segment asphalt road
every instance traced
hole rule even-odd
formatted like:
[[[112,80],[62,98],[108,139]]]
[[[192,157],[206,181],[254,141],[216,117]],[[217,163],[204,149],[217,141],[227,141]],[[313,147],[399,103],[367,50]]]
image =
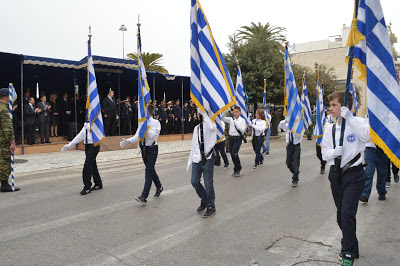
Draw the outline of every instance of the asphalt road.
[[[140,159],[134,159],[98,164],[105,189],[82,196],[81,166],[27,173],[19,175],[20,193],[0,193],[0,265],[337,265],[341,234],[336,222],[336,213],[326,174],[319,174],[319,162],[315,154],[315,142],[304,140],[302,144],[301,169],[299,187],[291,188],[291,175],[285,164],[285,147],[284,138],[272,140],[270,154],[261,168],[252,169],[255,157],[250,144],[243,144],[240,153],[243,168],[241,177],[231,177],[233,169],[214,168],[217,213],[213,218],[205,219],[195,211],[200,201],[190,183],[190,175],[185,171],[188,152],[160,155],[157,162],[156,168],[165,189],[159,200],[151,198],[155,190],[153,185],[146,207],[139,204],[133,198],[140,195],[144,181],[144,166]],[[400,265],[399,195],[400,184],[392,184],[385,201],[379,201],[374,187],[369,204],[360,204],[357,218],[360,255],[357,265]]]

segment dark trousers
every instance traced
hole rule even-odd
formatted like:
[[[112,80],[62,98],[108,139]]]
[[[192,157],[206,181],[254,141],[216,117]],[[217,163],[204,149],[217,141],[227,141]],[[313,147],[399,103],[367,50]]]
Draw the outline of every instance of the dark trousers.
[[[35,143],[35,131],[36,125],[35,123],[33,124],[28,124],[26,125],[27,135],[27,142],[29,145]]]
[[[262,154],[261,153],[261,148],[263,144],[264,140],[264,136],[258,136],[260,137],[253,136],[252,141],[252,143],[253,149],[256,155],[255,160],[255,165],[259,165],[263,160],[264,159]]]
[[[201,163],[192,163],[192,167],[191,184],[195,189],[197,194],[201,199],[201,204],[210,207],[215,207],[215,193],[213,184],[213,180],[214,160],[209,158],[205,163],[199,162]],[[200,182],[202,173],[203,174],[204,186]]]
[[[146,146],[146,155],[144,156],[142,151],[142,159],[146,166],[145,171],[145,181],[144,188],[142,194],[143,197],[147,198],[149,194],[152,184],[153,181],[157,189],[161,189],[162,186],[158,176],[155,169],[155,164],[157,159],[158,153],[158,145],[154,145],[156,146]]]
[[[45,141],[43,140],[49,141],[49,135],[50,131],[49,124],[49,116],[48,116],[46,117],[45,117],[40,120],[39,121],[39,128],[41,141]]]
[[[138,121],[137,120],[133,120],[132,123],[132,134],[133,136],[136,132],[138,127]]]
[[[174,123],[174,133],[176,134],[180,134],[181,132],[182,121],[178,119],[179,120],[175,120]]]
[[[229,136],[229,148],[232,160],[234,164],[234,172],[240,172],[242,168],[239,156],[238,154],[242,141],[241,137],[231,136]]]
[[[373,181],[373,177],[375,173],[375,168],[377,171],[377,177],[376,188],[379,194],[386,194],[386,190],[385,185],[387,179],[388,169],[387,170],[388,164],[388,158],[381,148],[366,147],[364,154],[364,160],[367,165],[365,169],[366,174],[366,178],[362,195],[369,199],[371,193]]]
[[[399,168],[394,165],[389,159],[388,161],[388,165],[387,169],[388,173],[386,180],[386,182],[391,182],[391,179],[390,166],[392,166],[392,171],[393,175],[398,175],[399,171]]]
[[[317,143],[316,145],[316,154],[321,163],[321,169],[325,169],[326,161],[325,162],[322,158],[321,148]]]
[[[354,254],[357,259],[359,256],[359,252],[358,241],[356,235],[356,215],[358,208],[360,198],[364,187],[364,183],[366,178],[366,174],[362,166],[352,168],[341,174],[341,179],[339,184],[334,182],[334,166],[331,166],[329,174],[329,178],[331,185],[331,190],[337,210],[337,222],[342,232],[342,252],[348,252]]]
[[[286,160],[286,164],[289,169],[293,175],[292,179],[294,180],[292,181],[299,181],[299,176],[300,160],[301,150],[300,143],[295,145],[290,143],[288,143],[286,148],[287,152]]]
[[[166,121],[167,120],[160,120],[161,128],[161,135],[165,135],[167,134]]]
[[[184,123],[183,121],[184,125],[184,133],[189,133],[189,124],[188,119],[185,119]]]
[[[229,165],[229,163],[225,150],[225,140],[221,142],[216,144],[214,148],[215,148],[216,156],[215,161],[215,165],[219,166],[221,162],[221,155],[224,161],[224,165]]]
[[[130,129],[130,119],[122,119],[121,117],[120,121],[121,125],[120,123],[120,131],[121,135],[132,135]]]
[[[94,147],[93,144],[86,144],[85,147],[85,152],[86,158],[84,163],[83,174],[83,182],[86,189],[92,188],[91,187],[92,183],[91,182],[91,178],[93,175],[93,180],[95,185],[99,185],[102,184],[102,181],[99,174],[97,166],[96,158],[100,150],[100,145]]]
[[[167,134],[173,134],[174,132],[173,133],[174,127],[174,121],[173,119],[169,119],[167,125]]]
[[[105,135],[108,136],[115,136],[116,130],[116,117],[115,116],[104,118],[104,123]]]

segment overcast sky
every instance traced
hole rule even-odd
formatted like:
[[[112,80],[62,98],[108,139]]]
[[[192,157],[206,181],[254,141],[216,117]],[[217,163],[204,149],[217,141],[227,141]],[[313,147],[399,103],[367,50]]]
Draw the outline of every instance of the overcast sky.
[[[160,53],[164,55],[163,64],[171,74],[190,76],[190,27],[190,0],[86,0],[1,0],[0,31],[0,51],[29,55],[72,60],[80,60],[88,54],[86,45],[89,24],[92,28],[92,51],[93,55],[122,58],[122,33],[119,29],[121,24],[125,24],[128,30],[125,34],[125,53],[136,52],[136,37],[138,14],[140,14],[142,41],[142,50],[146,52]],[[201,4],[209,22],[215,39],[222,52],[228,52],[227,46],[228,36],[244,25],[248,25],[252,22],[265,24],[269,22],[274,25],[287,28],[286,36],[291,43],[300,43],[326,39],[330,36],[341,34],[342,24],[350,25],[352,17],[354,0],[288,0],[284,1],[270,0],[201,0]],[[400,0],[381,0],[387,25],[391,21],[393,31],[400,40]],[[395,46],[400,52],[400,44]]]

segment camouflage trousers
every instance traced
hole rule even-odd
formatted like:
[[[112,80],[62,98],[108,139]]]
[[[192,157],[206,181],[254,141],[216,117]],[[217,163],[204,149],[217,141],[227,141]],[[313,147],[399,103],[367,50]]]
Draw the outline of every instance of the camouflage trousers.
[[[9,149],[9,147],[1,147],[0,145],[0,179],[1,181],[6,180],[8,180],[9,176],[11,172],[11,153]]]

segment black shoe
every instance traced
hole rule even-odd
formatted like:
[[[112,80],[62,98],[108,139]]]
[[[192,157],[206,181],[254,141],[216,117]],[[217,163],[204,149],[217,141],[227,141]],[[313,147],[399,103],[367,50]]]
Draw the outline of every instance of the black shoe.
[[[153,198],[158,199],[159,198],[162,191],[163,191],[163,187],[160,188],[162,189],[157,189],[155,194],[154,194]]]
[[[266,152],[265,155],[269,155],[269,152]]]
[[[380,193],[378,198],[381,202],[382,201],[386,200],[386,198],[385,194],[382,193],[381,195]]]
[[[363,196],[360,197],[359,201],[363,202],[364,203],[368,203],[368,198],[367,197],[363,195]]]
[[[46,141],[44,142],[46,143],[52,143],[48,140]]]
[[[298,183],[298,181],[294,180],[292,182],[292,187],[297,187]]]
[[[395,183],[399,183],[399,176],[400,175],[396,174],[394,176],[394,181]]]
[[[46,143],[42,140],[41,143],[42,144]]]
[[[93,190],[98,190],[103,189],[103,188],[102,184],[98,184],[97,186],[96,184],[90,189]]]
[[[259,166],[256,164],[254,166],[253,164],[253,169],[255,169]]]
[[[203,216],[203,218],[208,218],[214,216],[216,213],[216,208],[214,207],[208,207],[206,211]]]
[[[141,197],[135,197],[135,201],[136,200],[141,203],[143,204],[141,205],[145,205],[147,203],[147,199],[143,196],[139,196]]]
[[[225,164],[224,167],[224,169],[228,169],[229,168],[229,164]]]
[[[205,210],[207,208],[206,204],[202,204],[197,208],[197,212],[201,212]]]
[[[325,168],[322,168],[321,166],[320,174],[324,174],[325,172]]]
[[[11,185],[7,183],[8,184],[2,184],[1,187],[0,191],[3,192],[13,192],[12,187]],[[14,191],[18,191],[21,189],[18,187],[14,187]]]
[[[80,193],[81,195],[85,195],[90,193],[91,191],[91,189],[90,188],[86,188],[84,187],[82,191]]]

